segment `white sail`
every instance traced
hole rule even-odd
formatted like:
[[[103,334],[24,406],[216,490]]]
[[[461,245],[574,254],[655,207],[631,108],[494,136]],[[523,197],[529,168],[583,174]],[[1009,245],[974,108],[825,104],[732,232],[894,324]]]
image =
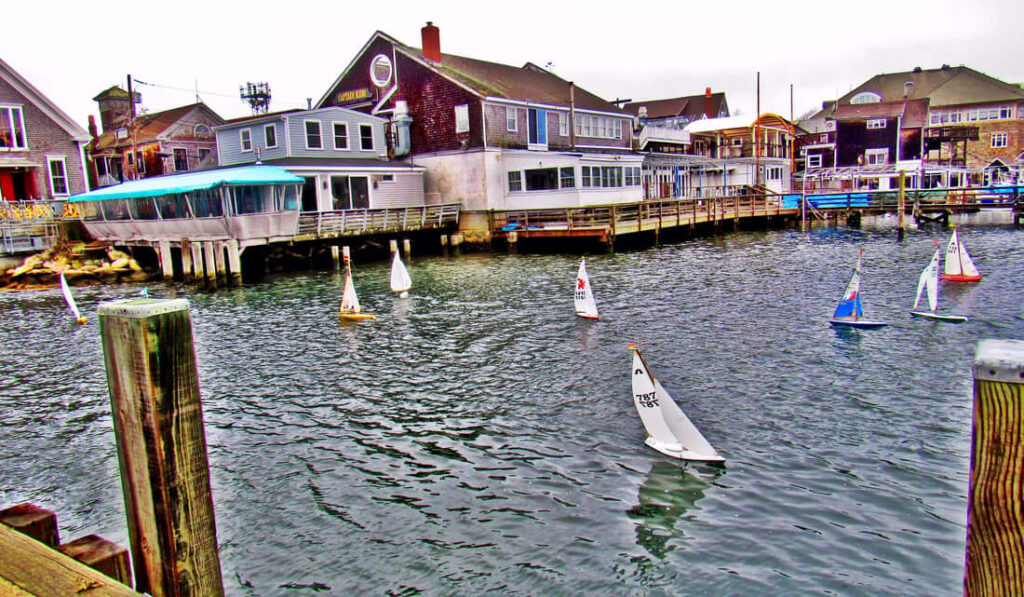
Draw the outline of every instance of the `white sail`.
[[[346,273],[343,294],[341,301],[340,310],[341,313],[360,313],[361,309],[354,285],[352,279],[350,266],[346,265]]]
[[[577,315],[584,318],[597,320],[599,318],[595,300],[586,269],[585,257],[581,261],[575,285],[574,297],[575,311]]]
[[[73,313],[76,319],[80,323],[84,323],[85,319],[81,314],[70,288],[62,272],[60,274],[59,279],[63,295],[69,307]]]
[[[969,255],[964,244],[960,241],[959,237],[958,230],[954,229],[946,249],[944,268],[943,273],[948,276],[954,276],[975,277],[981,275]]]
[[[645,443],[654,449],[668,456],[685,460],[720,462],[724,460],[682,411],[665,389],[650,373],[639,351],[635,349],[632,364],[632,387],[634,402],[649,437]]]
[[[412,282],[407,269],[401,260],[399,252],[395,250],[390,276],[390,286],[392,291],[407,296],[407,292],[412,286]]]
[[[922,291],[926,289],[930,312],[935,312],[937,310],[938,290],[939,251],[937,248],[928,266],[920,274],[916,300],[913,308],[917,309],[922,297]]]

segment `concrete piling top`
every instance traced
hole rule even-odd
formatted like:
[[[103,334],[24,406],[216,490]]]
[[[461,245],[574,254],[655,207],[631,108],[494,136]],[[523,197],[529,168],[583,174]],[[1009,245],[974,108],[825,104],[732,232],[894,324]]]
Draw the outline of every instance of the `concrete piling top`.
[[[1024,341],[1018,340],[1005,340],[990,339],[980,341],[976,350],[973,371],[974,379],[979,380],[1009,383],[1024,384]]]
[[[142,319],[157,315],[180,311],[186,311],[190,308],[187,299],[167,299],[133,298],[100,303],[97,309],[97,314],[101,316],[112,316]]]

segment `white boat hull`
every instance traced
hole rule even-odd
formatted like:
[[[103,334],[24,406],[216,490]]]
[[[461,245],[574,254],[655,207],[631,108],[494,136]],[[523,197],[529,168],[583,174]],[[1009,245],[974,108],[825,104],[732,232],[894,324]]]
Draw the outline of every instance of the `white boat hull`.
[[[669,457],[685,461],[714,462],[724,463],[725,459],[717,453],[704,453],[691,450],[679,444],[669,444],[659,441],[652,437],[648,437],[645,442],[646,445],[652,448],[660,453]]]
[[[911,316],[926,318],[954,323],[960,323],[967,322],[968,318],[964,316],[936,313],[928,311],[911,311]]]

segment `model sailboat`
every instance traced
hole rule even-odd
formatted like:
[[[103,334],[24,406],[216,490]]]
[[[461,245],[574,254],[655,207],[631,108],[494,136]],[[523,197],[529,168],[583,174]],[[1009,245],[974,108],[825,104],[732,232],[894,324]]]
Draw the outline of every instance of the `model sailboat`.
[[[60,274],[59,279],[64,298],[75,317],[77,322],[84,325],[87,321],[86,317],[82,316],[69,286],[62,272]]]
[[[960,241],[958,231],[954,229],[946,249],[944,269],[940,279],[957,282],[977,282],[983,279],[968,253],[964,244]]]
[[[399,294],[399,298],[405,298],[409,296],[408,291],[412,287],[412,282],[407,269],[401,260],[399,252],[395,251],[390,274],[390,286],[392,291]]]
[[[595,300],[589,280],[585,263],[585,258],[582,257],[576,281],[574,294],[575,312],[579,317],[592,320],[598,320],[599,318]]]
[[[956,315],[938,313],[937,309],[939,290],[939,270],[940,250],[936,241],[936,250],[929,264],[920,274],[916,299],[911,314],[912,316],[923,317],[955,323],[960,323],[968,321],[967,317]],[[930,311],[917,311],[922,298],[926,292]]]
[[[711,445],[682,411],[658,380],[653,377],[638,349],[632,343],[629,348],[633,350],[632,369],[632,390],[635,405],[648,435],[645,444],[667,456],[681,460],[709,462],[724,462],[725,460]]]
[[[877,328],[887,326],[885,322],[874,321],[863,319],[863,310],[860,295],[860,289],[861,269],[863,250],[858,255],[857,263],[842,298],[841,298],[829,323],[833,326],[840,327],[849,327],[865,329]]]
[[[346,257],[345,262],[346,270],[344,288],[339,313],[339,318],[343,320],[356,321],[360,320],[375,319],[376,315],[368,313],[363,313],[353,284],[351,272],[350,260]]]

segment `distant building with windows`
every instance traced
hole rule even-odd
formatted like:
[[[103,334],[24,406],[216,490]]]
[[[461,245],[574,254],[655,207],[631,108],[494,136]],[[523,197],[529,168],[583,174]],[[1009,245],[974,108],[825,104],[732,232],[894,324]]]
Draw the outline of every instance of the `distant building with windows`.
[[[65,199],[69,196],[88,190],[85,169],[84,147],[90,138],[87,132],[63,111],[0,58],[0,197],[8,201],[42,199]]]
[[[800,123],[801,134],[797,138],[797,182],[806,179],[810,189],[895,189],[901,171],[909,188],[959,188],[1024,182],[1024,89],[963,66],[943,66],[934,70],[917,68],[906,72],[876,75],[837,100],[824,103],[821,111]]]
[[[223,119],[210,108],[201,102],[153,113],[136,113],[128,92],[115,85],[93,98],[98,103],[102,127],[99,133],[90,118],[90,126],[93,139],[88,148],[91,178],[96,187],[107,186],[130,180],[197,169],[217,148],[213,128],[224,123]]]

